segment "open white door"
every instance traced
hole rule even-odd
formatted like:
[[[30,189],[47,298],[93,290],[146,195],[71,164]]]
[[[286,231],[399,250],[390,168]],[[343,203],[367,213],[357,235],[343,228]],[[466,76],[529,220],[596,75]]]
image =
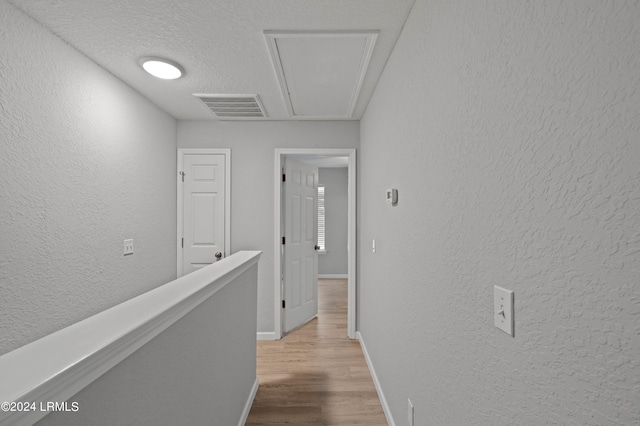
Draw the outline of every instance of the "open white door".
[[[287,158],[285,166],[284,197],[285,201],[284,266],[284,317],[284,331],[288,332],[300,326],[317,315],[318,309],[317,282],[317,265],[318,257],[316,249],[317,239],[317,194],[318,168]]]
[[[348,312],[347,333],[350,339],[356,339],[356,319],[357,315],[356,292],[357,273],[356,262],[357,255],[356,232],[356,209],[357,189],[356,180],[357,172],[356,149],[318,148],[275,148],[274,153],[274,173],[273,177],[274,199],[274,236],[273,240],[275,257],[274,278],[274,328],[275,332],[271,333],[266,332],[258,333],[258,339],[263,340],[280,339],[285,329],[284,310],[282,306],[282,302],[286,296],[285,289],[282,284],[285,276],[284,246],[282,244],[282,238],[285,233],[285,223],[283,218],[285,214],[285,202],[283,190],[282,175],[284,171],[285,160],[291,156],[334,157],[348,157],[348,163],[348,293]]]
[[[182,220],[181,239],[179,254],[178,276],[182,276],[215,262],[225,256],[226,238],[225,226],[226,194],[226,159],[224,154],[192,154],[186,153],[181,155],[182,164],[179,164],[181,179],[181,195],[178,208]]]

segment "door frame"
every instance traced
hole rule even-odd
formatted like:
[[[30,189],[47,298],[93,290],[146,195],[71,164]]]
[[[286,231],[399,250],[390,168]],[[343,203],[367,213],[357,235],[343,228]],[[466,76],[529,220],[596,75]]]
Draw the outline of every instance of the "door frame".
[[[356,203],[357,197],[356,174],[356,148],[338,149],[326,148],[322,149],[292,148],[275,148],[274,190],[274,319],[275,340],[283,337],[282,309],[283,291],[282,268],[283,249],[281,239],[283,235],[282,219],[282,199],[281,192],[283,157],[287,155],[310,155],[343,156],[348,157],[348,234],[347,240],[348,262],[348,310],[347,333],[350,339],[356,339],[356,277],[356,261],[357,257],[356,232]]]
[[[207,148],[181,148],[177,150],[177,169],[176,174],[177,196],[177,230],[176,234],[177,264],[176,274],[179,279],[183,274],[183,252],[182,248],[183,228],[183,204],[184,198],[181,172],[185,155],[196,155],[200,154],[205,155],[225,155],[225,197],[224,230],[225,234],[224,257],[231,255],[230,249],[231,245],[230,236],[231,225],[230,220],[231,214],[231,149]]]

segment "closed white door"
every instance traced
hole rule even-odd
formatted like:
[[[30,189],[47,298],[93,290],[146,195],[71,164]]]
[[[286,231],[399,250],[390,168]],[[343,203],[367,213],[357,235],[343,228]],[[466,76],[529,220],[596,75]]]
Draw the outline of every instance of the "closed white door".
[[[317,284],[317,193],[318,171],[316,167],[292,160],[287,158],[285,164],[284,198],[285,198],[284,283],[285,304],[284,311],[284,328],[286,333],[303,324],[317,315],[318,309]]]
[[[185,275],[219,260],[225,256],[225,181],[226,171],[225,156],[220,154],[184,154],[182,168],[182,236],[182,271],[181,275]]]

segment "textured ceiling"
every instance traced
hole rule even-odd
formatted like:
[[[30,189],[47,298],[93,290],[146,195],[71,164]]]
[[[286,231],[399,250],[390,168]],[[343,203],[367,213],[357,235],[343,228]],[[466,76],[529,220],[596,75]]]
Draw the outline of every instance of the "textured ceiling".
[[[379,35],[353,119],[361,117],[410,10],[415,0],[111,0],[10,0],[17,6],[97,63],[129,84],[178,119],[214,119],[192,93],[259,94],[270,119],[289,119],[263,34],[263,30],[380,30]],[[173,60],[185,67],[186,75],[177,81],[163,81],[149,76],[139,67],[138,60],[146,56],[162,56]]]

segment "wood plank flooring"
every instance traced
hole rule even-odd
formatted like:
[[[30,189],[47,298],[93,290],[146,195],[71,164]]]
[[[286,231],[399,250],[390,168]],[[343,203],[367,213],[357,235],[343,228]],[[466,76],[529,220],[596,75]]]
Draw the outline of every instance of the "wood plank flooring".
[[[317,318],[278,341],[257,341],[257,372],[260,385],[249,415],[246,425],[353,425],[386,426],[387,423],[365,360],[358,342],[347,338],[347,280],[319,280],[319,313]]]

